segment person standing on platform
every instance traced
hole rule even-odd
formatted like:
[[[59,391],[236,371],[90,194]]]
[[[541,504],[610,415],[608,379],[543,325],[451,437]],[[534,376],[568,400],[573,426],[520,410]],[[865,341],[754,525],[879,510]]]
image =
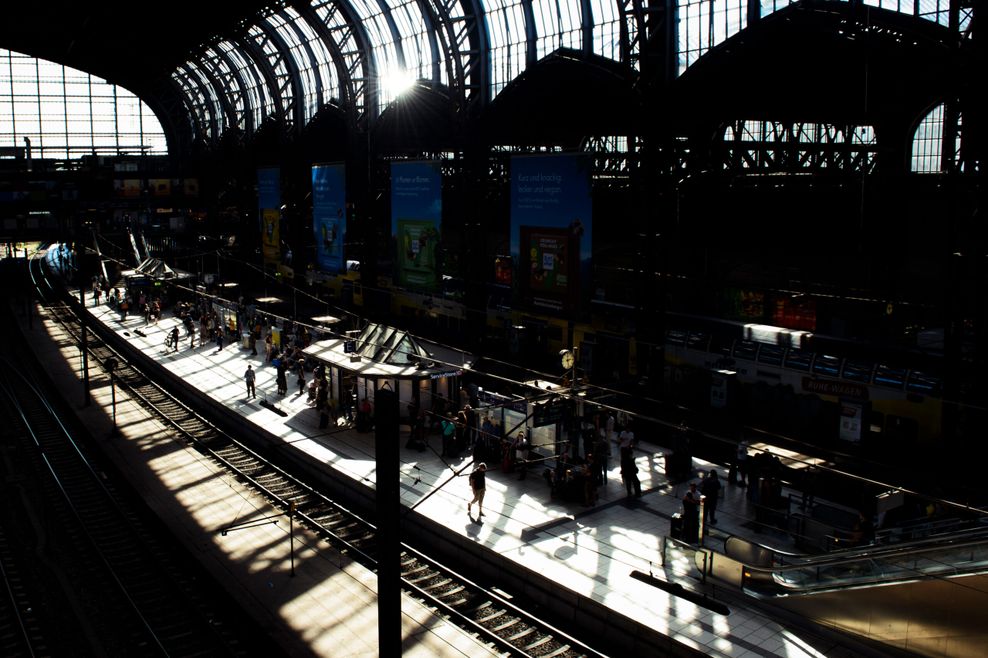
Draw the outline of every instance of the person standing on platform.
[[[221,325],[216,327],[216,336],[215,340],[217,347],[217,352],[222,351],[223,347],[223,328]]]
[[[469,481],[473,495],[472,499],[468,504],[468,515],[472,519],[471,507],[476,502],[478,506],[478,519],[484,516],[482,509],[482,505],[486,490],[486,480],[485,476],[486,468],[486,463],[481,462],[469,476]]]
[[[287,369],[283,359],[277,366],[276,381],[278,395],[285,395],[287,392]]]
[[[522,480],[526,479],[527,473],[527,467],[529,452],[529,444],[526,432],[527,431],[523,430],[518,433],[514,444],[515,454],[515,464],[519,472],[517,480]]]
[[[179,349],[179,329],[176,323],[171,330],[171,343],[173,347],[173,351],[177,352]]]
[[[729,481],[734,485],[736,477],[738,485],[742,487],[747,486],[746,482],[748,471],[748,442],[743,439],[737,445],[734,464],[729,475]]]
[[[697,543],[699,532],[699,515],[701,503],[701,494],[697,490],[697,486],[695,482],[691,482],[688,490],[682,499],[683,509],[683,526],[684,540],[689,543]]]
[[[256,374],[251,365],[249,364],[247,369],[244,374],[244,379],[246,383],[247,393],[248,398],[255,398],[256,396],[255,384]]]
[[[607,435],[605,427],[600,427],[597,431],[597,439],[593,449],[594,462],[596,466],[595,476],[598,486],[605,486],[607,480],[608,462],[610,454],[610,443],[607,439]]]
[[[454,457],[455,443],[455,438],[456,426],[454,421],[450,418],[443,418],[440,423],[442,444],[442,448],[440,457]]]
[[[624,426],[618,436],[619,447],[622,460],[624,459],[626,453],[633,457],[633,453],[635,445],[635,437],[634,433],[629,426]]]
[[[100,301],[101,289],[99,283],[95,283],[93,287],[94,306],[99,306]]]
[[[716,513],[717,504],[721,488],[721,484],[716,470],[711,469],[703,480],[700,489],[702,494],[705,498],[704,505],[704,521],[713,524],[717,524]]]
[[[634,459],[633,452],[629,450],[621,450],[621,475],[626,487],[628,500],[633,496],[637,498],[641,498],[641,484],[637,474],[638,470]]]

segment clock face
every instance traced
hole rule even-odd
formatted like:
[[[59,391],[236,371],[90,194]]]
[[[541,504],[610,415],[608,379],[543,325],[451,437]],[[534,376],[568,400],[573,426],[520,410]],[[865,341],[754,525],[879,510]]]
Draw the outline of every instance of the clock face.
[[[567,369],[572,368],[574,361],[574,357],[573,353],[569,351],[565,351],[561,356],[561,363],[563,367]]]

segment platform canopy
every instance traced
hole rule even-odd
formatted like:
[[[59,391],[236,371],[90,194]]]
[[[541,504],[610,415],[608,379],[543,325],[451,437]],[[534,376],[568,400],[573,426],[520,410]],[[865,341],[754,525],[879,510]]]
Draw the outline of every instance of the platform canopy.
[[[130,282],[138,281],[142,280],[150,282],[157,281],[175,281],[194,278],[193,274],[180,270],[175,269],[169,266],[163,261],[157,258],[147,258],[134,269],[122,271],[122,276],[125,281]]]
[[[306,354],[335,367],[358,373],[362,376],[409,379],[437,379],[443,377],[460,375],[472,366],[473,356],[467,352],[456,350],[420,339],[402,330],[382,324],[369,323],[360,331],[339,337],[315,342],[304,350]]]

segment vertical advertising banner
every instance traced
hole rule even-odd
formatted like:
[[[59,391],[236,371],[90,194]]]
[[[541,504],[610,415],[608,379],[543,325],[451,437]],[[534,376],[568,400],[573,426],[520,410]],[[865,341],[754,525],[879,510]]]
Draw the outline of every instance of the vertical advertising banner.
[[[277,264],[280,260],[280,211],[281,203],[280,180],[280,168],[260,168],[257,170],[259,219],[261,234],[262,255],[265,263]]]
[[[511,218],[510,235],[511,255],[517,267],[515,280],[519,292],[526,302],[534,306],[565,313],[577,311],[581,300],[581,290],[589,291],[591,282],[592,230],[591,176],[588,160],[578,155],[563,154],[542,156],[516,156],[511,159]]]
[[[343,247],[346,231],[345,167],[341,164],[312,165],[312,174],[313,227],[316,247],[316,262],[319,269],[325,272],[338,273],[345,271],[345,264]]]
[[[397,285],[412,290],[433,292],[439,289],[438,254],[442,205],[442,182],[439,164],[434,162],[397,162],[391,164],[391,197],[392,237],[395,245],[394,274]]]

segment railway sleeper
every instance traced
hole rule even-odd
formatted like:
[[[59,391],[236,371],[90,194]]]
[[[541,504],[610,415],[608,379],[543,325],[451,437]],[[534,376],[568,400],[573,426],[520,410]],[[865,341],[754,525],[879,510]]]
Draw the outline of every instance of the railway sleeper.
[[[492,603],[490,600],[484,600],[481,604],[468,611],[465,611],[465,614],[472,615],[478,615],[476,621],[480,622],[484,621],[485,617],[480,616],[485,609],[489,609],[493,610]],[[502,614],[503,610],[496,613],[497,614]]]
[[[495,632],[500,633],[500,631],[506,630],[519,623],[521,621],[517,617],[513,617],[499,625],[495,626],[492,630]]]
[[[541,651],[550,649],[552,644],[555,643],[555,638],[551,635],[540,634],[534,641],[523,647],[526,652],[531,653],[538,649]]]
[[[448,578],[443,578],[437,582],[424,587],[425,591],[431,592],[445,587],[450,584],[452,580]]]
[[[534,633],[536,633],[536,629],[532,627],[529,627],[515,634],[508,637],[507,640],[512,643],[516,643],[528,636]]]
[[[404,573],[404,577],[407,579],[416,575],[431,570],[428,566],[423,564],[419,564],[416,567],[409,570]]]
[[[465,591],[465,587],[463,585],[459,585],[447,591],[442,593],[437,596],[440,598],[445,598],[450,597],[461,594]],[[467,597],[463,596],[461,600],[465,601]]]

